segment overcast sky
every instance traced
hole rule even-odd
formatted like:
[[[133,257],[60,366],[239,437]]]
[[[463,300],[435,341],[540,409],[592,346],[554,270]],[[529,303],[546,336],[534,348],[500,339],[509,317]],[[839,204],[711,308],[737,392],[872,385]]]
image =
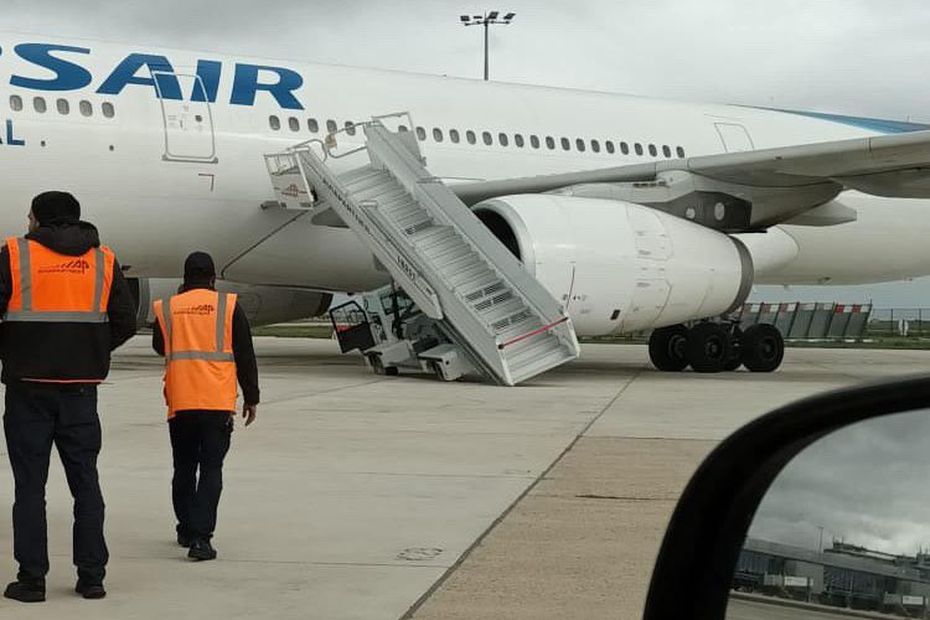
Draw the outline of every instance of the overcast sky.
[[[824,528],[824,546],[828,547],[834,538],[880,551],[913,555],[919,549],[930,550],[930,458],[927,451],[927,439],[930,435],[930,411],[922,411],[890,416],[860,423],[837,432],[812,445],[788,465],[773,485],[759,509],[750,532],[751,536],[816,550],[819,543],[819,526]]]
[[[625,0],[595,0],[575,3],[514,0],[496,4],[443,0],[279,0],[272,2],[245,0],[4,0],[0,6],[0,29],[128,42],[138,47],[165,46],[472,77],[482,75],[482,29],[460,25],[458,15],[496,9],[518,13],[512,25],[492,28],[491,79],[694,100],[761,105],[930,122],[930,36],[930,4],[924,0]],[[769,300],[814,300],[815,296],[852,302],[874,300],[881,305],[930,306],[930,282],[920,280],[917,284],[818,291],[761,288],[756,297]]]

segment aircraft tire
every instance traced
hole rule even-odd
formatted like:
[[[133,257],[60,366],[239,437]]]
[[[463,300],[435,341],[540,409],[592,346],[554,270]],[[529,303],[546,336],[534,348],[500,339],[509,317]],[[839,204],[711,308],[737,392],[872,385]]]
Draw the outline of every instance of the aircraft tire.
[[[689,361],[693,370],[699,373],[717,373],[723,371],[730,357],[731,346],[730,335],[724,327],[719,324],[711,322],[705,322],[693,326],[688,335],[686,348]]]
[[[658,370],[666,372],[680,372],[689,365],[686,349],[689,330],[683,325],[674,325],[668,327],[660,328],[653,331],[649,341],[649,353],[651,362]]]
[[[785,344],[782,335],[774,325],[766,324],[758,324],[747,329],[742,340],[742,362],[749,371],[756,372],[772,372],[780,366],[784,357]]]
[[[742,356],[743,339],[744,335],[740,327],[735,326],[730,336],[730,355],[722,370],[729,372],[735,371],[743,365]]]

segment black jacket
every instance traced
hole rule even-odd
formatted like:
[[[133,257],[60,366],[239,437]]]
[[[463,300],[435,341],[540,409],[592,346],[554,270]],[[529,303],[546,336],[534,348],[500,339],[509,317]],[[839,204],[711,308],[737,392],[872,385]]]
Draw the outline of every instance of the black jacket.
[[[0,324],[0,357],[3,363],[2,382],[7,383],[28,379],[46,379],[76,383],[101,381],[108,376],[111,352],[136,333],[136,310],[135,303],[118,262],[114,262],[111,290],[107,308],[108,322],[99,324],[9,322]],[[57,253],[69,256],[79,256],[100,245],[97,229],[88,222],[41,228],[25,237]],[[0,251],[0,315],[6,313],[12,290],[9,252],[5,244]]]
[[[246,314],[237,302],[234,312],[232,332],[233,342],[233,353],[236,366],[237,379],[242,391],[245,404],[250,405],[258,405],[260,397],[257,364],[252,341],[250,326]],[[154,350],[161,356],[165,355],[164,338],[161,330],[156,322],[153,332],[152,345]],[[191,286],[182,286],[180,293],[197,288],[210,288],[207,286],[193,285]]]

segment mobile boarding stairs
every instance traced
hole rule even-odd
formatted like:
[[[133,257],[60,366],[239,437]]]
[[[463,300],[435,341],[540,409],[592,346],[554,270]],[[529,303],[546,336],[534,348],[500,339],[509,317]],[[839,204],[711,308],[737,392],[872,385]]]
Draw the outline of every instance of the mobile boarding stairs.
[[[447,186],[426,169],[408,113],[375,118],[328,135],[325,140],[313,140],[265,157],[278,202],[286,209],[305,211],[331,209],[363,241],[394,279],[390,286],[365,296],[363,306],[352,300],[330,312],[343,353],[359,348],[375,370],[395,375],[400,367],[431,371],[444,380],[454,380],[466,374],[478,374],[495,383],[512,386],[578,357],[579,345],[570,319],[563,308]],[[337,152],[337,134],[364,131],[365,145],[342,153]],[[384,123],[403,118],[409,123],[394,133]],[[337,175],[331,166],[346,170],[351,156],[360,165]]]

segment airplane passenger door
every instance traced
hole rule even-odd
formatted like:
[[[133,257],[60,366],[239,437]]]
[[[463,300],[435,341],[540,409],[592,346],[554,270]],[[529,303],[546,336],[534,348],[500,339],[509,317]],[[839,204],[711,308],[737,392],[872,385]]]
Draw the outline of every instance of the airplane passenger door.
[[[196,93],[205,94],[205,89],[201,77],[193,74],[182,74],[160,71],[152,71],[161,108],[165,137],[164,161],[207,163],[213,164],[218,162],[216,153],[215,134],[211,107],[208,101],[177,100],[164,98],[160,83],[166,76],[177,81],[185,99],[193,99]],[[207,96],[199,96],[197,98],[207,100]]]
[[[750,151],[755,149],[753,142],[747,130],[743,125],[735,123],[724,123],[715,123],[715,127],[725,149],[727,153],[736,152]]]

